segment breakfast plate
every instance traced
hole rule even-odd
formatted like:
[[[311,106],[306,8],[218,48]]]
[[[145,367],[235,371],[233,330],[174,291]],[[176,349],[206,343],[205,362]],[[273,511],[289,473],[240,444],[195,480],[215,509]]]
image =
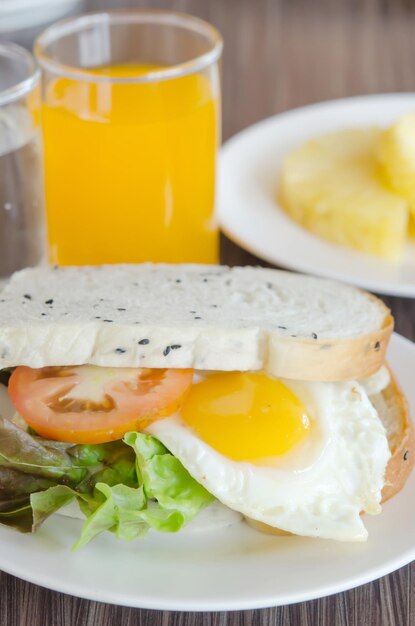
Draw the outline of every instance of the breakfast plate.
[[[354,127],[387,126],[396,121],[402,114],[415,110],[415,93],[364,96],[320,103],[289,111],[262,121],[246,129],[226,142],[221,151],[219,166],[218,214],[221,228],[228,237],[247,250],[270,263],[295,270],[345,281],[378,293],[411,297],[415,297],[415,243],[408,243],[402,261],[396,264],[349,249],[341,247],[316,237],[299,226],[287,216],[279,206],[276,200],[280,168],[284,158],[292,148],[311,138],[331,131]]]
[[[54,590],[93,600],[135,607],[168,610],[209,611],[250,609],[288,604],[317,598],[353,588],[389,573],[415,559],[415,472],[401,492],[386,504],[380,516],[364,516],[370,537],[366,543],[345,543],[292,536],[278,537],[254,531],[235,516],[222,518],[213,516],[210,524],[196,525],[177,535],[149,534],[146,538],[127,544],[116,541],[112,535],[103,535],[75,554],[70,549],[79,535],[80,524],[78,520],[61,516],[50,518],[35,535],[23,535],[5,527],[0,527],[0,569],[26,580]],[[389,348],[388,358],[408,399],[411,410],[415,415],[415,392],[412,373],[415,367],[415,344],[395,334]],[[0,414],[8,411],[5,398],[0,395]]]

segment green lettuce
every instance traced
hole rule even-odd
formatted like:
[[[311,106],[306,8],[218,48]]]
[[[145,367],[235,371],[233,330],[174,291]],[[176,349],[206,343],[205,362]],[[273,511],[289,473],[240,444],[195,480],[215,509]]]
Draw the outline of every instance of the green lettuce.
[[[73,548],[77,549],[85,545],[96,536],[106,530],[114,533],[118,538],[128,541],[144,536],[150,528],[160,532],[176,532],[195,517],[201,510],[213,501],[213,496],[202,486],[194,480],[180,462],[154,437],[135,432],[125,434],[123,442],[132,448],[135,454],[136,487],[118,483],[112,485],[102,482],[96,483],[92,499],[78,500],[81,508],[88,518],[82,530],[81,536]]]
[[[194,480],[176,457],[169,453],[162,443],[153,437],[134,432],[125,434],[124,441],[135,450],[136,458],[136,471],[142,482],[146,496],[157,500],[160,506],[166,510],[177,510],[182,514],[185,522],[190,521],[207,503],[213,500],[212,496],[207,492],[205,488]]]
[[[180,462],[154,437],[136,432],[127,433],[123,440],[104,444],[70,444],[50,441],[26,432],[11,422],[0,417],[0,522],[23,532],[34,532],[51,515],[74,500],[87,519],[74,549],[80,548],[104,531],[110,531],[122,540],[130,541],[143,536],[151,529],[161,532],[177,532],[213,500],[213,496],[194,480]]]

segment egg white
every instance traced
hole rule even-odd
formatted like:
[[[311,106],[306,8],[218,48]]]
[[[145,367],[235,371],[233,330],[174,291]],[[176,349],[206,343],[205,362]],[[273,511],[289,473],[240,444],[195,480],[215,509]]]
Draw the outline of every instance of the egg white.
[[[159,439],[181,462],[191,475],[221,502],[232,509],[256,520],[298,535],[348,541],[365,541],[368,534],[360,515],[362,511],[372,514],[380,513],[381,494],[387,462],[391,456],[384,427],[363,386],[355,381],[331,383],[281,380],[301,400],[313,422],[308,436],[288,453],[253,463],[233,461],[219,453],[199,438],[181,418],[179,413],[153,423],[147,431]]]

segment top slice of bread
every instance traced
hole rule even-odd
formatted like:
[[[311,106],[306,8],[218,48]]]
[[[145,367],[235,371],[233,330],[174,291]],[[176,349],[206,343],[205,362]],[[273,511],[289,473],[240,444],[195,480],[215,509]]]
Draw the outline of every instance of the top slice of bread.
[[[34,367],[83,364],[120,367],[162,367],[228,370],[263,370],[273,375],[302,380],[341,380],[365,377],[376,371],[382,363],[393,325],[391,314],[380,300],[356,288],[331,281],[277,270],[259,268],[192,265],[163,265],[144,264],[85,267],[47,268],[29,269],[16,273],[0,295],[0,368],[22,365]]]

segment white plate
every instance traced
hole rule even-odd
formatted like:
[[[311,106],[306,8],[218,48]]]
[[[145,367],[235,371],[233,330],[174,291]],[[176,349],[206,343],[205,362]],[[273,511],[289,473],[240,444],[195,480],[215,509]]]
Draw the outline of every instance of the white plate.
[[[0,569],[34,583],[59,591],[94,600],[136,607],[170,610],[211,611],[260,608],[281,605],[313,599],[352,588],[391,572],[415,559],[415,472],[401,493],[385,505],[381,516],[364,516],[370,537],[366,544],[342,543],[296,537],[276,537],[256,532],[241,522],[230,527],[190,534],[166,535],[154,534],[132,544],[117,542],[111,535],[100,537],[77,554],[71,553],[70,548],[79,534],[80,524],[78,520],[56,517],[49,520],[36,535],[24,535],[0,526]],[[393,335],[388,356],[415,414],[415,388],[413,384],[413,372],[415,368],[415,345],[399,336]],[[6,410],[0,400],[0,411]]]
[[[290,111],[265,120],[243,131],[228,141],[222,148],[219,165],[219,182],[218,209],[221,228],[234,241],[254,254],[272,263],[296,270],[346,281],[379,293],[415,297],[415,245],[408,244],[403,261],[398,265],[324,241],[307,232],[290,219],[277,205],[276,194],[280,167],[285,156],[293,147],[312,137],[335,129],[376,125],[383,126],[389,125],[405,112],[415,111],[415,94],[389,94],[353,98],[321,103]]]

